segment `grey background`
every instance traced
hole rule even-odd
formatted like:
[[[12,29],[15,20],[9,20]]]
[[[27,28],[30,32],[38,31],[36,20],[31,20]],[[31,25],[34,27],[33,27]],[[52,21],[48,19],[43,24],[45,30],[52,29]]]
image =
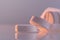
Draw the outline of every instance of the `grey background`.
[[[35,16],[40,16],[44,10],[45,9],[48,7],[53,7],[60,8],[60,0],[0,0],[0,24],[20,24],[29,23],[29,20],[33,14]],[[0,25],[0,40],[14,40],[14,32],[15,34],[14,30],[14,26],[6,25]]]
[[[17,24],[21,23],[21,24],[25,23],[29,23],[29,20],[33,14],[35,16],[40,16],[40,15],[44,10],[45,9],[48,7],[53,7],[60,8],[60,0],[0,0],[0,24],[15,24],[19,23]]]

